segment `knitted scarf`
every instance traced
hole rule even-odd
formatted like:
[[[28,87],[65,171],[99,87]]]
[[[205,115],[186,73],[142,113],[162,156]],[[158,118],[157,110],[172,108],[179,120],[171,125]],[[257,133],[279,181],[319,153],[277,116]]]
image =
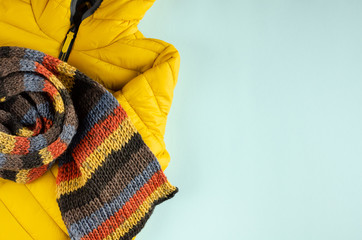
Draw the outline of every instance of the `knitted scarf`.
[[[101,85],[68,64],[41,52],[29,49],[16,47],[0,47],[0,177],[23,184],[32,182],[40,177],[57,162],[59,167],[56,182],[56,198],[63,219],[71,239],[130,239],[142,229],[156,205],[173,196],[179,190],[170,184],[160,167],[157,159],[144,142],[124,110],[113,96]]]

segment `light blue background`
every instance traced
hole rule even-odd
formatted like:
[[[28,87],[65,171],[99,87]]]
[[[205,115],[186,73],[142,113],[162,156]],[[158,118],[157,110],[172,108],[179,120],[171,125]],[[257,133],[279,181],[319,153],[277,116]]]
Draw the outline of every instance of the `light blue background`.
[[[138,236],[138,240],[235,240],[362,240],[362,161],[362,1],[336,0],[238,0],[219,1],[203,0],[157,0],[141,22],[140,29],[146,37],[157,38],[172,43],[181,53],[181,67],[166,130],[166,144],[171,156],[171,162],[166,172],[169,180],[181,190],[173,199],[158,206],[144,229]]]

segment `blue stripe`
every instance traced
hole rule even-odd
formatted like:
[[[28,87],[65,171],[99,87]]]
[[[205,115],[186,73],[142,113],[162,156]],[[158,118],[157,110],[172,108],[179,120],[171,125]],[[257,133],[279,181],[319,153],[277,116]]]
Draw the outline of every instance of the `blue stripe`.
[[[73,137],[76,133],[76,130],[74,126],[70,125],[64,125],[63,128],[63,130],[59,136],[60,139],[67,144],[71,144],[70,143]]]
[[[132,180],[122,192],[114,199],[109,203],[105,203],[103,207],[99,209],[89,216],[71,225],[69,229],[71,233],[80,238],[88,234],[98,227],[122,208],[137,192],[141,188],[149,181],[156,172],[160,170],[159,162],[155,158],[145,169],[142,173]],[[91,226],[91,228],[86,228],[83,226]]]
[[[36,92],[41,92],[43,91],[45,80],[44,82],[44,77],[41,76],[34,73],[25,73],[24,76],[24,83],[25,91]]]
[[[44,102],[46,103],[41,103],[36,105],[36,106],[38,110],[38,112],[40,115],[41,116],[51,120],[53,120],[53,115],[51,113],[49,105],[49,102]]]
[[[21,59],[20,62],[20,71],[27,71],[34,72],[36,68],[34,62],[27,59]]]
[[[47,141],[43,134],[39,134],[39,135],[30,138],[30,143],[29,152],[33,152],[38,151],[46,147],[47,145]]]
[[[25,114],[21,120],[21,123],[25,125],[31,125],[36,124],[36,120],[38,116],[38,114],[36,110],[32,105],[31,107],[26,114]]]
[[[44,84],[44,82],[43,77],[33,73],[36,71],[36,67],[35,62],[42,63],[44,58],[45,54],[39,51],[34,50],[30,49],[25,49],[25,53],[22,59],[20,59],[20,71],[30,72],[34,72],[32,73],[25,73],[24,76],[24,83],[25,91],[42,91]]]
[[[45,117],[48,119],[53,120],[53,116],[50,111],[49,103],[47,102],[45,103],[37,104],[37,109],[33,106],[30,107],[28,111],[23,117],[21,120],[21,123],[25,125],[32,125],[36,124],[36,120],[39,116]]]
[[[45,54],[39,51],[38,51],[31,49],[26,49],[25,52],[24,58],[33,61],[40,63],[44,62],[43,61],[43,57],[44,59]]]
[[[0,168],[5,164],[6,160],[5,154],[1,153],[0,154]]]

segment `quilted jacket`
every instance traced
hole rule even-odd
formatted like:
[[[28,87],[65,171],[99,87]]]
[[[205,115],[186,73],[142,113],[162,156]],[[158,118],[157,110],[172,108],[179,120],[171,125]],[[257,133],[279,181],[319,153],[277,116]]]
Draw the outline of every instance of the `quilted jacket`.
[[[87,0],[17,0],[0,0],[0,46],[19,46],[39,50],[55,57],[59,57],[102,84],[116,97],[131,119],[147,144],[159,160],[162,170],[166,168],[170,160],[163,138],[165,131],[167,116],[170,109],[179,68],[179,54],[173,46],[161,40],[145,38],[136,26],[153,3],[153,0]],[[25,185],[16,183],[0,178],[0,240],[25,240],[29,239],[44,240],[59,240],[70,239],[61,217],[60,211],[55,199],[55,180],[58,168],[56,164],[52,169],[36,181]],[[78,15],[80,10],[84,15]]]

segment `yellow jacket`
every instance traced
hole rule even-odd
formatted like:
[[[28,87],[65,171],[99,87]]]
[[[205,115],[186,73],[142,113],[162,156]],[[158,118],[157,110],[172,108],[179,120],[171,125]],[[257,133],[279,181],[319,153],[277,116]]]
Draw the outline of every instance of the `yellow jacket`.
[[[170,109],[179,68],[179,56],[177,50],[171,45],[160,40],[145,38],[136,26],[153,3],[153,0],[89,0],[97,9],[81,22],[72,47],[69,46],[69,38],[65,38],[71,26],[71,4],[75,4],[76,0],[0,0],[0,46],[19,46],[42,51],[57,58],[62,50],[71,50],[67,62],[105,86],[117,99],[130,117],[146,143],[157,157],[163,170],[167,167],[170,157],[165,147],[164,137],[167,116]],[[0,178],[0,240],[25,240],[29,239],[44,240],[60,240],[69,239],[67,231],[61,217],[60,211],[55,199],[55,179],[58,169],[56,165],[39,179],[29,184],[19,184]]]

